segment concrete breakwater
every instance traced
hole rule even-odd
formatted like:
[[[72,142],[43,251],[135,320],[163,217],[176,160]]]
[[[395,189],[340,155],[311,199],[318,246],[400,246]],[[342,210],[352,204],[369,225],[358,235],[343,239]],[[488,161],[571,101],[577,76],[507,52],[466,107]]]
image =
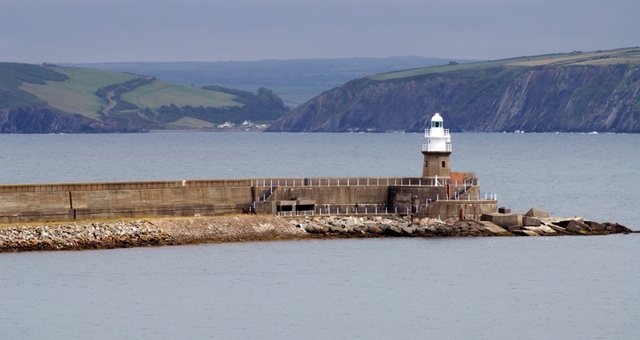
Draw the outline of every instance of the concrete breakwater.
[[[326,214],[358,214],[362,215],[384,213],[412,214],[417,213],[444,218],[458,216],[463,212],[467,218],[479,218],[482,214],[494,212],[497,208],[495,196],[481,195],[480,188],[474,175],[470,173],[460,173],[452,179],[420,178],[405,177],[399,178],[374,178],[366,177],[344,178],[287,178],[192,180],[135,182],[72,183],[0,185],[0,223],[64,222],[129,218],[196,216],[215,216],[248,212],[273,215]]]
[[[487,221],[424,218],[420,219],[407,216],[312,216],[301,219],[290,219],[269,215],[227,215],[214,217],[164,218],[125,220],[103,222],[78,222],[54,224],[0,225],[0,252],[39,250],[64,250],[97,249],[188,244],[212,242],[234,242],[313,238],[401,237],[466,237],[489,236],[512,236],[597,235],[633,232],[629,229],[616,223],[600,223],[578,219],[568,219],[550,218],[536,227],[531,226],[509,231]]]

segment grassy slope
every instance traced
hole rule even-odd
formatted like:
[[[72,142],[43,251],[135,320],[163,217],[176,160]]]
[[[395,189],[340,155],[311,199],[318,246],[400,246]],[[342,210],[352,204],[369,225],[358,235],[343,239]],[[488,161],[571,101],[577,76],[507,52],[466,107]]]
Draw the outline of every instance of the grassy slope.
[[[240,106],[243,104],[234,101],[235,96],[231,94],[221,92],[204,90],[199,88],[177,85],[155,79],[154,81],[146,85],[137,88],[130,92],[125,93],[121,98],[142,108],[148,107],[155,110],[164,105],[168,105],[173,104],[180,107],[188,105],[195,107],[200,106],[209,107]]]
[[[385,73],[369,76],[370,79],[379,80],[390,80],[406,78],[423,75],[466,70],[488,68],[499,66],[530,67],[548,65],[561,65],[565,66],[574,65],[599,65],[628,63],[635,64],[640,64],[640,48],[627,48],[614,50],[593,52],[554,54],[530,57],[522,57],[500,60],[483,62],[440,66],[411,69],[394,72]]]
[[[93,119],[100,119],[98,112],[105,103],[104,99],[97,96],[95,92],[99,89],[109,85],[121,83],[136,78],[136,75],[87,68],[65,67],[55,67],[54,70],[69,77],[66,81],[48,81],[44,84],[22,83],[19,88],[34,95],[41,101],[47,103],[51,106],[66,112],[77,113]],[[142,108],[148,107],[155,110],[164,105],[169,105],[173,104],[179,107],[189,105],[195,107],[200,106],[211,107],[234,106],[241,106],[242,104],[234,101],[235,96],[224,92],[211,91],[154,80],[153,82],[135,89],[122,95],[122,99],[126,100]]]
[[[188,129],[209,128],[213,128],[217,125],[206,121],[190,117],[183,117],[175,121],[167,124],[166,123],[166,127],[170,129],[174,128],[175,129]]]
[[[23,83],[20,88],[34,95],[51,106],[66,112],[77,113],[93,119],[99,119],[98,111],[104,103],[103,99],[97,96],[95,92],[99,89],[108,85],[123,82],[135,78],[135,76],[130,74],[111,72],[93,69],[66,67],[56,67],[54,70],[69,77],[69,80],[63,81],[49,81],[44,84],[39,84]]]
[[[108,123],[109,128],[125,131],[135,131],[146,128],[161,128],[165,125],[169,128],[214,128],[218,122],[229,120],[235,121],[249,119],[257,121],[264,119],[271,121],[283,114],[286,110],[280,99],[267,90],[261,88],[256,94],[218,87],[205,89],[173,84],[153,78],[131,74],[87,68],[0,62],[0,109],[6,108],[33,107],[40,108],[48,106],[64,112],[78,114],[96,121],[104,121]]]
[[[20,89],[19,86],[24,83],[41,84],[45,84],[45,81],[50,80],[62,81],[68,78],[64,75],[56,72],[49,68],[37,65],[18,63],[6,63],[0,62],[0,105],[4,107],[17,106],[44,105],[36,96]]]

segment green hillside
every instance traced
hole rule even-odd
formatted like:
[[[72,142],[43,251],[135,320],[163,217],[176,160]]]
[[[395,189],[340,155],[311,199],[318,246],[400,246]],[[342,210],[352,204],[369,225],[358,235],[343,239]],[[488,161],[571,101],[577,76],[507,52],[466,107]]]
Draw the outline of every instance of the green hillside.
[[[10,63],[0,63],[0,102],[3,107],[36,104],[42,104],[37,97],[25,91],[19,89],[20,85],[25,84],[45,84],[46,81],[63,81],[69,79],[64,75],[47,68],[28,64]]]
[[[610,65],[623,64],[640,65],[640,48],[625,48],[615,50],[588,52],[584,53],[580,52],[562,53],[536,56],[512,58],[492,61],[460,64],[454,63],[448,65],[419,68],[404,70],[373,75],[367,78],[377,80],[388,80],[399,79],[432,74],[460,71],[476,70],[486,68],[505,67],[509,66],[516,67],[559,66],[594,65]]]
[[[218,87],[201,88],[170,83],[146,76],[87,68],[11,63],[0,63],[0,131],[5,133],[36,132],[102,132],[145,131],[153,129],[210,129],[224,122],[240,123],[246,120],[268,122],[277,119],[287,111],[281,99],[274,95],[269,90],[261,89],[257,94]],[[268,102],[264,108],[246,103],[264,102],[265,98]]]
[[[155,80],[124,94],[123,99],[140,107],[148,107],[152,109],[158,109],[163,106],[173,104],[177,106],[184,106],[188,105],[195,106],[215,107],[234,106],[241,106],[241,103],[234,101],[235,95],[223,92],[205,90],[200,88],[183,86],[169,83],[164,81]]]
[[[49,81],[40,84],[28,83],[24,83],[18,88],[34,95],[41,101],[52,107],[64,112],[75,113],[85,116],[92,119],[100,119],[99,110],[103,104],[104,100],[96,95],[96,91],[103,87],[113,84],[123,82],[137,77],[130,74],[109,72],[100,70],[93,69],[58,67],[53,67],[52,70],[68,77],[63,81]]]

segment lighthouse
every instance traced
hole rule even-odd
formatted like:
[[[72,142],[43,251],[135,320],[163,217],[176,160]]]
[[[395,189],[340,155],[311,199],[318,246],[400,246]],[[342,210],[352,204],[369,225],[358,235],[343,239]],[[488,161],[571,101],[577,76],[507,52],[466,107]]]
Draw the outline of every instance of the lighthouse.
[[[425,130],[424,138],[425,140],[422,146],[422,152],[424,156],[423,174],[422,177],[427,177],[448,178],[450,171],[449,157],[452,151],[451,144],[451,139],[449,129],[444,129],[443,119],[439,113],[435,113],[431,119],[430,127]]]

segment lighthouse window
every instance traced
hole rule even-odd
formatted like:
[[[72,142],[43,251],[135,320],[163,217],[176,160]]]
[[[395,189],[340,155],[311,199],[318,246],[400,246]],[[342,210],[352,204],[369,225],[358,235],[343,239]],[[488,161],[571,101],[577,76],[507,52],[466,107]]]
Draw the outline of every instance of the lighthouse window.
[[[447,162],[443,161],[442,161],[441,165],[442,163],[442,168],[445,168],[446,167],[446,163]]]

